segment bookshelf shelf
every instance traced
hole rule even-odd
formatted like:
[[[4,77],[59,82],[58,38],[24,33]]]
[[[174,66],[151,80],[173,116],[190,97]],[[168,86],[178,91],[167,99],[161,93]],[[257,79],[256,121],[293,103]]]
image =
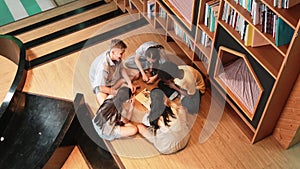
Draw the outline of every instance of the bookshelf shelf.
[[[233,0],[221,0],[220,13],[217,24],[217,31],[218,37],[214,39],[214,47],[217,48],[224,45],[228,47],[243,53],[251,60],[251,65],[257,70],[253,71],[259,76],[260,76],[259,81],[264,84],[272,79],[273,79],[273,83],[268,86],[263,86],[264,90],[262,98],[266,96],[266,100],[263,104],[261,103],[263,111],[260,111],[259,118],[255,117],[252,119],[247,118],[244,112],[238,104],[238,102],[233,100],[230,96],[227,101],[238,114],[239,118],[234,117],[243,131],[245,133],[252,143],[254,143],[271,134],[281,113],[281,110],[284,105],[284,102],[281,96],[273,91],[278,90],[285,90],[285,86],[278,84],[284,81],[285,85],[289,81],[284,79],[285,74],[289,76],[289,73],[291,73],[294,81],[298,75],[298,71],[286,73],[285,69],[291,70],[291,68],[287,68],[286,61],[295,57],[296,53],[290,53],[290,48],[294,47],[294,43],[299,40],[296,35],[299,30],[299,14],[292,16],[294,9],[300,10],[299,4],[289,9],[278,9],[273,6],[273,0],[262,0],[262,3],[270,9],[266,9],[272,12],[294,29],[294,34],[290,42],[286,45],[276,46],[276,31],[275,34],[261,32],[263,25],[258,24],[256,25],[253,24],[254,19],[248,10]],[[250,27],[252,27],[259,36],[267,42],[262,45],[255,46],[247,44],[249,40],[244,37]],[[233,26],[235,21],[229,21],[233,18],[235,13],[245,20],[241,22],[243,27],[242,31]],[[211,78],[212,83],[219,91],[224,93],[219,84],[214,78]],[[221,39],[225,36],[227,36],[227,40],[232,41],[224,44]],[[209,71],[214,71],[217,67],[211,67]],[[296,70],[295,65],[289,65]],[[250,33],[252,41],[254,35]],[[264,76],[259,75],[264,72],[266,72]],[[226,16],[231,18],[225,21]],[[245,130],[245,126],[249,128],[249,130]],[[286,94],[284,99],[289,98]],[[226,7],[226,2],[230,6]],[[215,54],[212,58],[216,58]],[[277,108],[270,108],[273,106]],[[224,14],[225,18],[221,15]]]
[[[282,61],[283,61],[283,56],[277,52],[277,50],[270,45],[263,45],[265,46],[256,47],[254,48],[245,46],[245,48],[253,57],[255,59],[274,77],[272,78],[276,78],[280,69]],[[233,28],[223,21],[221,20],[218,21],[221,26],[228,31],[228,32],[240,45],[244,45],[244,40],[243,42],[240,38],[240,34],[233,29]],[[268,51],[268,53],[264,52],[267,51]]]
[[[193,25],[193,21],[195,14],[194,16],[194,11],[196,3],[196,0],[186,0],[183,5],[182,1],[181,3],[181,0],[162,0],[168,7],[179,19],[180,20],[191,30]],[[177,5],[174,5],[175,4]]]
[[[200,43],[196,43],[196,47],[199,48],[200,51],[208,58],[210,58],[211,54],[211,47],[206,47]]]
[[[198,24],[198,28],[203,31],[208,35],[210,39],[214,39],[214,33],[210,31],[208,27],[203,24]]]
[[[159,34],[166,36],[166,25],[162,25],[160,22],[159,23],[157,19],[154,24],[154,28],[156,29]]]
[[[242,131],[249,139],[250,140],[252,139],[256,130],[247,120],[247,119],[240,110],[236,108],[236,105],[232,100],[228,99],[226,95],[221,88],[217,87],[218,85],[213,81],[211,81],[211,82],[217,91],[218,89],[219,94],[223,96],[221,97],[227,98],[226,101],[235,111],[237,113],[233,114],[234,113],[230,114],[238,125],[239,125]],[[240,120],[241,119],[243,120]]]
[[[156,22],[158,22],[165,30],[167,26],[167,20],[163,18],[157,17]]]
[[[136,8],[137,10],[143,13],[145,12],[143,2],[139,0],[130,0],[129,3],[131,2]]]
[[[276,46],[274,37],[270,34],[266,33],[263,33],[259,30],[261,30],[261,25],[258,24],[256,25],[253,24],[253,20],[251,14],[245,9],[241,6],[235,3],[234,0],[226,0],[227,3],[234,9],[247,21],[249,25],[253,26],[256,30],[258,32],[268,41],[269,41],[270,44],[274,46],[274,48],[278,50],[282,55],[286,55],[288,49],[288,45]],[[279,17],[281,17],[280,15]]]
[[[120,9],[124,12],[126,11],[126,7],[125,2],[124,0],[114,0],[114,1]]]
[[[192,60],[193,60],[193,51],[182,41],[181,37],[178,37],[175,32],[174,30],[168,30],[168,33],[178,45],[187,56]]]
[[[300,18],[300,13],[299,11],[300,7],[300,3],[288,9],[286,9],[274,7],[273,2],[273,0],[262,0],[262,2],[266,5],[280,17],[288,24],[294,29],[296,29],[296,27]]]
[[[200,0],[202,1],[191,0],[187,1],[193,3],[191,17],[194,23],[188,22],[184,16],[186,11],[180,11],[171,3],[180,0],[155,0],[155,17],[149,20],[145,14],[147,9],[147,0],[131,0],[136,7],[138,12],[142,14],[154,27],[174,50],[179,57],[183,59],[186,63],[197,67],[210,83],[210,87],[216,89],[221,96],[226,97],[226,101],[235,112],[230,114],[231,117],[237,124],[252,144],[272,134],[278,120],[300,71],[299,65],[300,61],[300,51],[299,47],[300,41],[299,33],[300,25],[300,3],[295,0],[290,0],[294,5],[287,9],[281,9],[273,6],[274,0],[261,0],[260,2],[270,10],[273,15],[277,15],[273,21],[279,18],[292,29],[293,33],[291,39],[286,43],[278,42],[279,40],[274,28],[272,33],[265,33],[265,28],[270,30],[270,28],[264,27],[257,20],[254,15],[250,13],[250,6],[246,9],[234,0]],[[252,67],[252,72],[260,83],[263,91],[254,116],[249,118],[235,99],[229,96],[214,77],[210,77],[216,69],[219,48],[223,46],[244,54],[248,61],[248,65]],[[235,19],[239,17],[243,19],[243,31],[236,29],[235,21],[228,23],[222,16],[225,10],[227,10],[226,3],[232,8],[233,12],[237,17],[230,16]],[[129,0],[114,0],[121,9],[128,6]],[[213,18],[216,21],[214,26],[207,26],[208,16]],[[207,4],[214,13],[206,14]],[[207,41],[202,40],[204,34]]]
[[[128,6],[125,7],[125,8],[127,12],[131,14],[135,14],[139,12],[137,9],[132,9]]]

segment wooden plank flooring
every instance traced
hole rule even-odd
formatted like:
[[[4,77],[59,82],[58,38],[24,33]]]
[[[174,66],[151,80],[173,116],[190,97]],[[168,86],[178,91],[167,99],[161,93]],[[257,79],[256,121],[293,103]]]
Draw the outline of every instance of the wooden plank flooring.
[[[211,136],[204,142],[199,141],[200,134],[206,134],[208,131],[203,129],[208,117],[209,112],[218,113],[223,110],[221,104],[211,104],[220,101],[216,98],[212,98],[209,91],[203,97],[201,103],[201,109],[198,115],[191,131],[192,136],[189,144],[184,150],[172,155],[162,155],[142,156],[145,151],[144,147],[147,146],[154,150],[148,142],[144,141],[138,145],[135,144],[136,140],[121,140],[109,143],[115,151],[121,153],[118,157],[125,169],[137,168],[150,169],[156,168],[165,169],[170,169],[226,168],[250,168],[248,169],[273,168],[295,169],[300,168],[299,158],[300,156],[300,145],[297,145],[288,150],[284,150],[276,141],[272,136],[265,139],[253,145],[250,144],[237,126],[228,114],[232,111],[230,108],[226,107],[220,121]],[[88,76],[89,65],[97,55],[101,53],[108,48],[109,40],[106,40],[96,45],[73,53],[53,61],[29,70],[24,89],[25,92],[34,93],[71,100],[73,100],[77,92],[83,93],[92,111],[97,110],[98,106],[90,88]],[[104,22],[77,32],[36,47],[31,52],[35,54],[30,56],[33,59],[50,52],[79,41],[96,34],[100,34],[131,22],[136,18],[121,16],[109,21]],[[161,42],[169,52],[174,52],[162,38],[155,34],[148,34],[153,31],[152,26],[144,26],[140,28],[129,32],[116,37],[123,39],[128,45],[126,56],[130,55],[134,52],[138,45],[147,40],[156,40]],[[63,169],[73,168],[84,169],[90,167],[85,163],[84,158],[80,152],[76,147],[63,167]],[[81,5],[95,2],[95,0],[79,0],[67,5],[66,12]],[[39,33],[44,34],[43,30],[37,32],[25,35],[19,35],[20,39],[25,41],[40,37]],[[74,17],[70,24],[81,22],[81,17]],[[139,156],[128,156],[131,152],[140,153]],[[1,33],[9,31],[7,27],[5,29],[1,27],[0,30]],[[94,12],[87,13],[84,20],[90,17]],[[64,13],[61,8],[57,13]],[[55,24],[48,30],[55,29]],[[110,6],[111,10],[115,7]]]
[[[78,147],[76,145],[75,147],[71,153],[71,154],[61,169],[90,169],[88,165],[85,161],[84,155],[83,157]]]
[[[17,70],[17,66],[15,63],[1,55],[0,56],[0,71],[1,75],[0,82],[0,104],[1,104],[5,97],[15,77]]]

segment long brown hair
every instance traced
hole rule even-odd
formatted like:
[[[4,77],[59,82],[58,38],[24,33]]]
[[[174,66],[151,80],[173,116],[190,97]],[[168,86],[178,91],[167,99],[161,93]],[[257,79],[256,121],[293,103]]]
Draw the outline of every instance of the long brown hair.
[[[126,87],[123,87],[119,89],[115,97],[114,97],[110,99],[106,99],[103,103],[98,110],[95,118],[94,121],[101,129],[103,125],[103,124],[107,122],[109,119],[111,124],[116,123],[117,125],[121,125],[122,124],[121,119],[121,113],[123,110],[123,103],[129,99],[131,99],[130,98],[132,94],[130,88]],[[116,114],[116,118],[112,121],[112,119]]]
[[[169,125],[168,123],[170,122],[169,117],[176,118],[175,114],[172,111],[170,107],[165,105],[164,103],[164,99],[165,95],[162,90],[158,88],[154,88],[150,93],[151,102],[150,107],[151,109],[148,117],[149,119],[150,124],[154,129],[155,134],[156,134],[156,130],[160,128],[159,127],[158,122],[161,115],[163,117],[163,121],[166,126],[170,126]]]

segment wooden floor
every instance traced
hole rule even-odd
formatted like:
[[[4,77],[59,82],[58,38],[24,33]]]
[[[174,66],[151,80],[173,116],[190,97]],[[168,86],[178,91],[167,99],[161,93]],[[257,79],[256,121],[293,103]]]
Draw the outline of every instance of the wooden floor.
[[[212,92],[208,91],[203,97],[201,103],[201,109],[196,119],[191,132],[192,137],[189,144],[184,150],[172,155],[159,155],[148,142],[141,140],[138,135],[133,139],[123,139],[108,143],[117,154],[115,157],[119,160],[120,167],[131,169],[136,168],[184,169],[213,168],[249,168],[253,169],[270,168],[296,169],[300,167],[299,156],[300,158],[300,145],[296,145],[288,150],[284,150],[276,141],[272,136],[271,136],[253,145],[252,146],[229,115],[232,110],[227,107],[223,108],[222,103],[218,97],[212,96]],[[34,93],[71,100],[73,100],[76,93],[83,93],[93,113],[98,107],[95,99],[90,89],[88,78],[89,65],[97,55],[103,52],[109,45],[109,41],[107,40],[93,46],[73,53],[58,59],[29,70],[24,89],[25,92]],[[124,15],[68,35],[62,38],[56,39],[28,50],[29,60],[34,59],[51,52],[93,36],[119,27],[128,23],[132,22],[137,19],[126,14]],[[144,41],[153,40],[161,42],[169,53],[175,53],[168,45],[150,26],[144,26],[116,37],[123,39],[128,45],[126,56],[132,54],[139,45]],[[116,5],[110,4],[104,9],[91,11],[81,15],[81,17],[73,17],[70,19],[28,32],[17,36],[21,40],[24,42],[34,39],[57,29],[61,29],[66,26],[81,22],[91,17],[98,12],[104,12],[115,9]],[[89,168],[80,152],[76,146],[74,150],[65,164],[62,169],[82,169]],[[48,17],[57,13],[62,13],[79,7],[97,1],[95,0],[79,0],[70,4],[63,9],[59,8],[46,15]],[[22,22],[13,24],[15,26],[0,27],[0,33],[4,33],[19,28],[29,23],[22,20]],[[43,17],[35,16],[34,22]],[[1,70],[1,76],[7,74]]]
[[[0,55],[0,71],[1,75],[0,82],[0,101],[1,104],[5,97],[5,96],[9,89],[17,72],[17,66],[15,63],[8,59],[3,56]]]

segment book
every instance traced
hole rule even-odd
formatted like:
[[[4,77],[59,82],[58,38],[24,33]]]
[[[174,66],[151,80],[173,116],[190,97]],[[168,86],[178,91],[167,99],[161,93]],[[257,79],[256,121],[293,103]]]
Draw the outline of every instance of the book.
[[[252,44],[253,36],[254,29],[249,23],[246,28],[246,33],[244,43],[245,41],[245,46],[250,46]]]
[[[277,17],[276,26],[275,42],[276,46],[281,46],[287,44],[289,44],[293,36],[294,32],[294,30],[286,23],[279,17]]]
[[[216,20],[219,10],[218,12],[219,8],[219,1],[216,2],[210,5],[210,11],[209,18],[210,22],[207,24],[209,24],[208,26],[211,32],[214,32],[216,23],[217,18]]]
[[[147,107],[147,110],[150,110],[151,99],[150,98],[150,91],[147,89],[145,88],[135,96],[135,99],[141,103],[146,109]],[[163,90],[166,95],[169,99],[169,100],[173,100],[180,94],[177,91],[169,90],[170,91]]]
[[[135,99],[138,101],[145,107],[149,110],[150,110],[150,106],[151,102],[150,97],[150,91],[145,88],[135,96]]]
[[[167,14],[165,10],[160,6],[159,7],[159,17],[164,18],[162,19],[166,19],[167,18]]]
[[[261,2],[259,1],[254,0],[252,4],[252,9],[251,13],[253,20],[253,24],[256,25],[260,23],[260,18],[261,12],[260,14],[261,10]]]
[[[206,2],[205,7],[205,11],[204,24],[208,27],[210,27],[212,21],[211,20],[212,18],[210,17],[214,16],[215,13],[218,12],[218,9],[217,9],[219,6],[220,1],[218,0],[214,0]],[[215,9],[212,11],[213,6]]]
[[[147,1],[147,15],[149,19],[153,19],[154,17],[154,11],[155,13],[154,9],[155,5],[155,1],[154,0],[151,0]]]

